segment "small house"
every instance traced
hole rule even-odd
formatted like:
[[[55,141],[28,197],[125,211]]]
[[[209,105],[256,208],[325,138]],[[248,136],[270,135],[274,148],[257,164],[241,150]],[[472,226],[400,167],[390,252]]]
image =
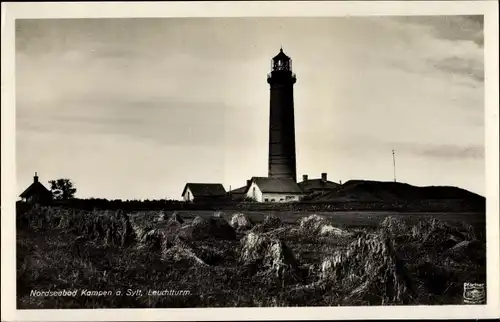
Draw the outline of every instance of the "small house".
[[[307,174],[303,174],[303,181],[298,183],[298,185],[305,194],[322,194],[330,192],[337,189],[341,184],[333,182],[327,180],[327,173],[322,173],[321,178],[313,179],[309,179]]]
[[[35,172],[33,183],[25,190],[21,193],[20,197],[23,201],[27,202],[36,203],[49,203],[52,199],[52,195],[51,191],[46,188],[43,184],[39,182],[39,178]]]
[[[223,199],[227,196],[225,189],[222,184],[218,183],[187,183],[184,188],[182,194],[183,200],[191,202],[200,201],[210,201]]]
[[[295,181],[291,178],[256,177],[253,177],[247,185],[246,196],[253,199],[258,202],[288,202],[299,201],[304,194]]]
[[[235,200],[239,201],[243,200],[247,197],[246,193],[247,189],[247,185],[244,186],[236,189],[234,189],[229,191],[228,194],[231,200]]]

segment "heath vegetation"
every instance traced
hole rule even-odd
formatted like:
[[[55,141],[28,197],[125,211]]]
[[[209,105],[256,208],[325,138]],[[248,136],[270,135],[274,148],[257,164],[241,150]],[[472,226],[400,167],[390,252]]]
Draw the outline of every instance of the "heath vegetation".
[[[451,214],[439,217],[391,213],[375,216],[369,213],[337,220],[335,213],[305,213],[292,215],[285,212],[259,213],[236,211],[149,211],[135,212],[94,210],[84,211],[54,207],[33,206],[20,209],[17,215],[17,302],[19,309],[47,308],[212,307],[299,306],[461,304],[464,282],[485,282],[485,247],[484,226],[475,222],[471,225]],[[29,296],[32,290],[65,290],[113,291],[105,296],[80,296],[52,297]],[[148,295],[148,290],[174,290],[182,293],[175,295]],[[141,294],[126,297],[127,290],[142,290]]]

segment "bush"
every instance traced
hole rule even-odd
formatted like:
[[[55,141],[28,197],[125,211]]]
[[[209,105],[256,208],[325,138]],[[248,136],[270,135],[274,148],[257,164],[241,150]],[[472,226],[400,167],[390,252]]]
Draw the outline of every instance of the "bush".
[[[323,226],[326,225],[326,220],[321,216],[315,214],[307,217],[302,218],[300,221],[300,229],[304,231],[305,232],[312,234],[319,234]]]
[[[176,224],[182,225],[185,221],[184,220],[179,213],[175,212],[174,212],[169,219],[169,224],[175,223]]]
[[[237,213],[232,216],[230,224],[233,228],[239,231],[251,229],[254,225],[253,221],[242,213]]]
[[[252,232],[261,233],[269,232],[270,231],[281,227],[283,223],[282,224],[282,220],[277,217],[273,215],[267,215],[262,223],[259,224],[255,226],[251,229]]]
[[[298,268],[298,264],[293,253],[289,247],[281,240],[268,237],[263,235],[250,232],[241,241],[241,248],[239,262],[244,265],[257,267],[264,272],[264,274],[270,277],[278,278],[280,280],[291,280],[295,281],[298,277],[297,272]]]
[[[394,243],[390,236],[383,234],[369,234],[360,237],[349,245],[347,249],[337,251],[331,256],[323,261],[321,277],[324,283],[335,285],[335,291],[342,293],[345,301],[351,303],[368,303],[372,305],[393,304],[408,304],[412,298],[416,296],[410,275],[404,264],[398,257],[396,253]]]
[[[193,221],[191,225],[193,229],[193,239],[201,239],[210,238],[232,240],[236,239],[236,233],[234,229],[229,224],[225,219],[212,216],[208,218],[202,218],[198,215]]]
[[[385,231],[393,236],[403,235],[408,233],[408,227],[405,222],[401,217],[389,216],[387,216],[381,223],[380,225],[381,229]]]

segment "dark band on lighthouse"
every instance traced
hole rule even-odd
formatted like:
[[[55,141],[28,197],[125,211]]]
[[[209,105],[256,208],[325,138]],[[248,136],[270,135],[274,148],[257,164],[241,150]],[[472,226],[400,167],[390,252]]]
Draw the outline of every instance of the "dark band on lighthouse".
[[[292,60],[281,49],[278,55],[272,59],[272,69],[267,80],[270,85],[270,112],[269,135],[269,151],[268,176],[276,178],[291,178],[296,182],[296,157],[295,136],[294,103],[293,87],[296,81],[296,77],[292,70]]]

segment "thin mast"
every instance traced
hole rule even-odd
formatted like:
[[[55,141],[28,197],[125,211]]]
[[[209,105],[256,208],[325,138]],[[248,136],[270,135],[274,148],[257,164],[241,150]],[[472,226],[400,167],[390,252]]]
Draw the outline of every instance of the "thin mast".
[[[395,151],[396,150],[392,149],[393,161],[393,170],[394,178],[394,182],[396,182],[396,170],[395,155]]]

